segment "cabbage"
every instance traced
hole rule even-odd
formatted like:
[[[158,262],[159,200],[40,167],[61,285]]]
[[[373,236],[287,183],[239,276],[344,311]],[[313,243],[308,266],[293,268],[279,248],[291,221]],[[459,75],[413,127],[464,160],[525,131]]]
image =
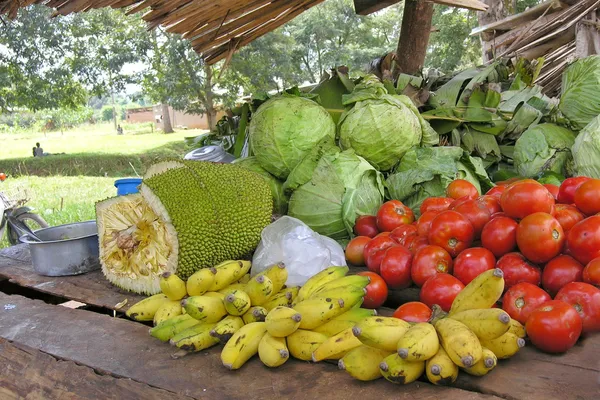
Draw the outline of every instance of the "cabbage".
[[[340,144],[341,149],[354,149],[358,155],[363,157],[376,168],[381,171],[390,170],[410,148],[421,144],[432,145],[438,143],[438,135],[421,116],[416,108],[408,97],[401,95],[389,95],[384,86],[376,77],[370,75],[365,77],[361,83],[357,85],[351,94],[342,96],[344,105],[352,107],[343,112],[339,122]]]
[[[289,203],[288,215],[301,220],[316,232],[338,240],[350,238],[356,218],[361,215],[374,215],[383,202],[384,194],[383,176],[363,158],[356,155],[352,149],[343,151],[334,147],[325,152],[318,162],[309,180],[301,185],[292,193]],[[308,162],[306,168],[310,167]]]
[[[572,149],[574,164],[575,174],[600,179],[600,114],[579,132]]]
[[[545,123],[531,127],[525,131],[515,143],[513,160],[516,170],[520,176],[527,177],[536,177],[547,171],[551,171],[563,175],[568,175],[571,170],[571,166],[572,158],[570,149],[575,140],[575,134],[568,129],[549,123]]]
[[[600,55],[594,55],[576,61],[567,68],[563,74],[562,79],[562,92],[559,109],[575,130],[580,130],[586,126],[593,118],[600,114]]]
[[[283,190],[283,183],[260,166],[255,157],[248,157],[246,158],[236,159],[233,163],[241,167],[257,173],[264,177],[269,185],[273,196],[274,208],[274,212],[277,214],[284,215],[287,213],[288,199]]]
[[[329,113],[322,107],[315,102],[306,98],[285,95],[272,98],[261,105],[253,115],[249,127],[249,136],[251,148],[258,161],[263,168],[280,179],[286,179],[290,172],[317,143],[324,139],[334,142],[336,130],[335,125]]]

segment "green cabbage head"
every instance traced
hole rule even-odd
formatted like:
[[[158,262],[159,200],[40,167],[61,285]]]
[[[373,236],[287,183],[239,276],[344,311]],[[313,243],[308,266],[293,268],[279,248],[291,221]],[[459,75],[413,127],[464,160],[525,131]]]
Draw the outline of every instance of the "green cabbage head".
[[[575,174],[600,179],[600,114],[582,130],[579,133],[572,148],[574,163]]]
[[[245,169],[255,172],[262,176],[269,185],[273,196],[274,208],[274,213],[284,215],[287,213],[288,199],[283,190],[283,183],[264,169],[261,166],[255,157],[245,157],[247,158],[236,159],[233,163]]]
[[[580,130],[586,126],[593,118],[600,114],[600,55],[593,55],[576,61],[565,70],[562,77],[561,99],[560,100],[559,108],[562,113],[568,120],[571,126],[576,130]]]

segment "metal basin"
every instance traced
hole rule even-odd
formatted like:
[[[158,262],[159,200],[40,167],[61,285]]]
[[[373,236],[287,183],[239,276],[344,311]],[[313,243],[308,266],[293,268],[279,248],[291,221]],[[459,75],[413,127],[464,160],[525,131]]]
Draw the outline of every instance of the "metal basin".
[[[51,276],[77,275],[95,270],[100,268],[98,236],[96,221],[88,221],[57,226],[36,230],[35,234],[41,241],[33,241],[28,235],[24,235],[19,239],[23,243],[27,243],[30,249],[34,271],[40,275]]]

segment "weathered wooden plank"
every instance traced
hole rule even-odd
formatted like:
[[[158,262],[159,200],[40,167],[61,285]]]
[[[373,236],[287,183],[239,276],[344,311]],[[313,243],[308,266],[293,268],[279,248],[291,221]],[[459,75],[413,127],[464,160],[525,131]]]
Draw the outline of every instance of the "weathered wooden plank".
[[[402,387],[396,386],[382,380],[365,383],[357,381],[330,364],[314,364],[291,360],[279,368],[271,369],[264,367],[256,357],[238,371],[228,371],[221,365],[219,347],[177,359],[172,359],[173,348],[150,337],[146,326],[130,321],[85,311],[54,306],[19,296],[10,296],[0,293],[0,336],[19,345],[26,345],[58,358],[68,360],[89,367],[101,373],[130,379],[182,395],[212,399],[310,399],[321,398],[346,400],[350,398],[415,398],[426,400],[442,399],[449,400],[500,400],[496,397],[452,388],[436,387],[427,383],[419,382]]]
[[[71,361],[63,361],[27,346],[17,346],[4,339],[0,339],[0,398],[7,400],[28,399],[32,400],[67,399],[71,400],[108,399],[131,400],[135,399],[156,400],[191,400],[194,398],[173,393],[141,383],[126,379],[97,374],[91,368],[75,364]]]
[[[369,15],[376,12],[395,4],[399,3],[401,0],[354,0],[354,6],[356,14],[361,15]]]

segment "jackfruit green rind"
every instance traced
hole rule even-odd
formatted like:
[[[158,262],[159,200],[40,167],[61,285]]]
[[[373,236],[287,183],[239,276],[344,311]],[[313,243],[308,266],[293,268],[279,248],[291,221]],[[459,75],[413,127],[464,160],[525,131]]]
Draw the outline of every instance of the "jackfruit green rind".
[[[172,160],[165,160],[152,164],[146,171],[143,177],[144,180],[172,169],[180,168],[184,167],[183,161],[174,159]]]

